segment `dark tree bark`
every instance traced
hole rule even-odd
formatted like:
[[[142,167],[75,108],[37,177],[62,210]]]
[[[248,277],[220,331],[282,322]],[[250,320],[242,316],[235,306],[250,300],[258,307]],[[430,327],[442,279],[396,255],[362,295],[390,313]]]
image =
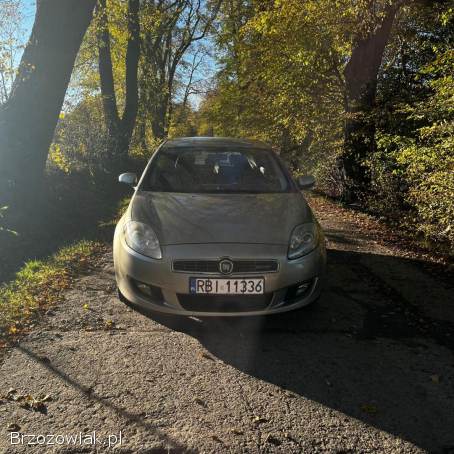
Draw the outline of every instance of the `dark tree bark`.
[[[129,148],[136,121],[138,110],[138,67],[140,55],[140,34],[139,11],[140,4],[139,0],[128,0],[128,40],[126,56],[126,93],[123,114],[120,118],[115,91],[109,34],[106,10],[106,0],[100,0],[101,28],[98,38],[99,44],[99,69],[104,113],[110,139],[110,151],[114,160],[124,161],[127,157]]]
[[[9,100],[0,107],[0,178],[3,183],[7,181],[9,186],[25,182],[28,188],[34,182],[39,182],[43,174],[50,146],[78,51],[84,35],[92,17],[95,0],[38,0],[35,20],[30,39],[25,49]]]
[[[168,133],[168,127],[170,118],[168,114],[169,102],[163,98],[162,100],[157,101],[156,105],[152,107],[151,112],[152,116],[152,120],[151,125],[152,129],[153,137],[160,140],[165,138]]]
[[[344,72],[346,88],[347,117],[345,127],[344,152],[340,162],[344,177],[343,197],[345,201],[350,202],[358,200],[367,192],[370,186],[370,178],[367,168],[363,164],[368,155],[374,152],[375,146],[375,123],[373,117],[373,111],[375,106],[377,86],[377,78],[386,45],[389,39],[394,19],[402,2],[398,2],[387,7],[381,23],[376,30],[364,37],[359,38],[353,48],[350,60],[346,66]]]

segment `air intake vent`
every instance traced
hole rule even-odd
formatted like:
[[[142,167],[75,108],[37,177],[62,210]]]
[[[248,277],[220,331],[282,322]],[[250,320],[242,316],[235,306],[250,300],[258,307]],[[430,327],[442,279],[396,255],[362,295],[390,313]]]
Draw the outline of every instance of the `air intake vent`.
[[[258,295],[244,295],[240,296],[220,295],[196,295],[178,294],[179,304],[186,310],[200,312],[237,312],[260,311],[266,310],[270,304],[273,294],[269,292],[268,294]]]

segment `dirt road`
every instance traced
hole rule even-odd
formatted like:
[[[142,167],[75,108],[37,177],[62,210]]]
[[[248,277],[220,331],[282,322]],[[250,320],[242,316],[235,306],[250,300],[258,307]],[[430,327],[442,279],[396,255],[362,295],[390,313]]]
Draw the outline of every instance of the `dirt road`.
[[[76,444],[47,445],[48,452],[106,452],[108,439],[114,444],[121,431],[122,443],[111,450],[124,453],[210,452],[428,452],[454,453],[454,293],[447,280],[438,277],[437,268],[409,259],[406,251],[389,242],[377,223],[314,198],[314,204],[327,234],[329,250],[329,280],[320,303],[312,309],[270,319],[208,320],[162,318],[133,311],[116,299],[111,255],[104,256],[99,271],[79,280],[75,289],[39,323],[40,327],[9,352],[0,368],[0,446],[3,453],[42,452],[43,447],[20,444],[18,435],[55,435],[46,442],[62,442],[61,436],[77,435]],[[36,407],[37,412],[23,407],[28,403]],[[98,438],[91,446],[93,430]],[[22,397],[30,393],[36,401]],[[39,394],[51,396],[39,401]]]

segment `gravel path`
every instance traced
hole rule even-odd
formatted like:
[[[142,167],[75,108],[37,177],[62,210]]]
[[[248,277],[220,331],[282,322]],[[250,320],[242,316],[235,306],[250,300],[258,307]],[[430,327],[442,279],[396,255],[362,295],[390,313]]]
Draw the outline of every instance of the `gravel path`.
[[[102,258],[99,271],[80,279],[61,303],[47,314],[34,332],[8,352],[0,369],[0,452],[43,452],[43,446],[17,444],[20,432],[26,441],[43,442],[43,438],[33,439],[25,435],[49,435],[45,441],[56,443],[73,434],[76,442],[47,445],[46,452],[106,452],[137,453],[210,452],[427,452],[454,453],[454,292],[446,280],[439,279],[436,268],[408,259],[396,245],[388,245],[366,221],[359,223],[346,211],[325,203],[315,205],[327,234],[329,250],[329,283],[318,305],[305,311],[266,319],[196,319],[166,318],[136,312],[116,299],[113,267],[110,253]],[[121,434],[121,443],[109,448]]]

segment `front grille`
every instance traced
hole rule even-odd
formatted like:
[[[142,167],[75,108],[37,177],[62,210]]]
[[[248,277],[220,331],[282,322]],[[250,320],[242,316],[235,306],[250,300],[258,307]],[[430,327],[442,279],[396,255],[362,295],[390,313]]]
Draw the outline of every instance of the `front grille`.
[[[239,312],[258,311],[266,309],[270,305],[273,294],[269,292],[268,294],[258,295],[243,295],[239,296],[223,295],[201,295],[179,294],[177,295],[181,306],[186,310],[200,312]]]
[[[278,262],[275,260],[232,260],[233,264],[233,269],[231,274],[261,273],[274,272],[278,271]],[[175,260],[173,263],[173,271],[184,272],[213,273],[220,273],[219,268],[219,260]]]
[[[233,273],[271,272],[274,272],[278,270],[278,265],[277,261],[273,260],[246,260],[242,261],[234,261]]]
[[[183,260],[177,260],[173,262],[173,270],[183,272],[191,272],[214,273],[219,272],[219,268],[218,261],[210,260],[199,261]]]

